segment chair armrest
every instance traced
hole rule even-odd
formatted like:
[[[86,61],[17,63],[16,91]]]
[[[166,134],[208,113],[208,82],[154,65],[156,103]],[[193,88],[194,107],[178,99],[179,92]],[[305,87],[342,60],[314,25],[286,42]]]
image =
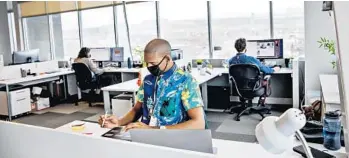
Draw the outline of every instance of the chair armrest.
[[[267,81],[269,81],[271,77],[271,75],[266,75],[265,77],[264,75],[264,80]]]

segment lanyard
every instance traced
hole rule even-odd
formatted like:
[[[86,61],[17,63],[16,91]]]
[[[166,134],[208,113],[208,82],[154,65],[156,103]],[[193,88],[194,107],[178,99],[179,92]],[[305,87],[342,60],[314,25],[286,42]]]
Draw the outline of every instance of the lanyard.
[[[157,86],[157,82],[159,81],[159,77],[156,77],[154,87],[152,98],[153,99],[153,103],[152,107],[148,108],[149,114],[148,118],[149,117],[150,119],[152,115],[153,117],[155,107],[157,104],[158,100],[156,96],[158,87]],[[163,94],[165,89],[168,85],[168,81],[170,81],[174,75],[174,72],[169,78],[164,81],[165,85],[160,85],[161,90],[160,93],[160,97]],[[177,68],[173,71],[176,72]]]

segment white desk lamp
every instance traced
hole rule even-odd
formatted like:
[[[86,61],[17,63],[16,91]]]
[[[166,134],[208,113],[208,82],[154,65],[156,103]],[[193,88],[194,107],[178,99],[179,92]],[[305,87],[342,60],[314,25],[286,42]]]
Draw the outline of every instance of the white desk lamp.
[[[302,134],[299,130],[305,125],[306,121],[305,115],[299,109],[291,108],[284,113],[279,117],[273,116],[269,116],[265,118],[256,126],[255,133],[258,141],[261,146],[266,150],[274,154],[280,154],[289,149],[293,147],[294,135],[296,135],[298,139],[302,142],[302,145],[307,156],[307,158],[313,158],[311,151],[304,138]]]

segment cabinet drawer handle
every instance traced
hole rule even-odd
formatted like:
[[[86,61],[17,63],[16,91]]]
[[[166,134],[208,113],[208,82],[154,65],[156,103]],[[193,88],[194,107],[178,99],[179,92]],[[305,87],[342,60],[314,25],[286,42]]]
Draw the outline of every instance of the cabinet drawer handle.
[[[25,91],[17,91],[16,94],[27,92]]]
[[[25,98],[21,99],[16,100],[18,101],[21,101],[27,99]]]

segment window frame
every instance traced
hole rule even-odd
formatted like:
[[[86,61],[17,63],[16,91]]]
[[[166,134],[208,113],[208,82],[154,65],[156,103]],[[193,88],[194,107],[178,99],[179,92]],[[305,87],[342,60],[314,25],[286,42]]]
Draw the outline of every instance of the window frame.
[[[212,14],[211,8],[211,4],[216,2],[213,2],[207,1],[207,18],[208,38],[209,58],[213,58],[214,56],[212,36],[212,25],[211,12]],[[69,11],[64,11],[66,12],[70,12],[77,11],[78,15],[78,25],[79,33],[80,47],[82,47],[84,42],[83,41],[83,37],[84,37],[82,29],[82,24],[81,11],[100,8],[110,7],[110,5],[83,9],[79,9],[79,3],[80,2],[76,1],[77,10]],[[123,5],[123,3],[113,3],[113,17],[115,44],[115,46],[119,46],[118,27],[118,25],[117,20],[118,16],[125,16],[123,15],[117,15],[117,10],[116,10],[118,5]],[[160,6],[161,1],[155,1],[156,23],[156,27],[157,37],[160,38],[162,37],[161,27],[160,20],[161,15],[159,10],[161,9]],[[22,34],[21,34],[24,45],[24,48],[27,49],[29,48],[29,42],[27,36],[27,31],[26,27],[25,18],[30,18],[30,16],[26,17],[21,17],[19,13],[19,19],[22,23],[21,27],[24,33]],[[275,32],[273,16],[274,18],[273,7],[273,2],[271,1],[266,1],[265,3],[269,2],[269,7],[270,39],[274,38],[274,30]],[[50,34],[49,37],[50,40],[51,60],[54,60],[55,58],[53,35]],[[54,13],[50,14],[46,13],[47,19],[49,23],[48,29],[50,33],[53,28],[52,27],[52,20],[50,20],[52,14],[60,14],[60,12],[58,13]],[[131,3],[144,3],[141,1],[136,1],[134,2],[128,2]],[[47,2],[45,2],[46,4],[44,9],[47,10]],[[127,5],[129,3],[126,3],[126,7]],[[17,5],[21,5],[20,3]],[[43,15],[39,15],[37,16],[41,16]],[[127,21],[126,18],[125,21]],[[127,19],[127,14],[126,17]],[[36,16],[31,16],[34,17]],[[124,46],[127,47],[129,46]]]

